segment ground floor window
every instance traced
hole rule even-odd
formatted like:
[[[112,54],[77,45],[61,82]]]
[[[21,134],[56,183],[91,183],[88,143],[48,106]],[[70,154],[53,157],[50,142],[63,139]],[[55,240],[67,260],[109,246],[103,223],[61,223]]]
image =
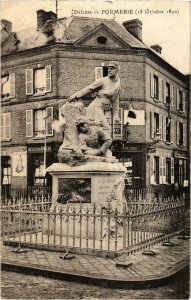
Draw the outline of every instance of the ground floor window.
[[[44,157],[44,153],[28,153],[28,185],[31,186],[51,186],[51,181],[52,183],[51,176],[45,172],[45,169],[53,163],[52,157],[51,153],[46,153],[46,166],[45,164]]]
[[[175,183],[177,183],[179,185],[184,187],[188,185],[189,172],[188,167],[188,161],[185,159],[180,159],[176,158],[175,161]]]
[[[166,158],[166,183],[169,183],[170,185],[171,181],[171,159],[170,158]]]
[[[141,153],[119,152],[121,151],[117,152],[113,152],[113,155],[117,157],[121,163],[125,166],[127,171],[126,174],[126,184],[131,185],[139,185],[143,184],[143,168],[144,170],[142,155]]]
[[[2,181],[2,185],[10,185],[11,183],[11,162],[10,157],[6,156],[7,157],[2,157],[1,166],[2,164],[2,177],[1,175]]]
[[[8,197],[10,196],[11,180],[11,158],[8,156],[2,156],[1,159],[1,183],[2,191],[1,189],[2,200],[4,197]]]
[[[174,184],[174,159],[173,157],[169,158],[150,155],[150,184]]]

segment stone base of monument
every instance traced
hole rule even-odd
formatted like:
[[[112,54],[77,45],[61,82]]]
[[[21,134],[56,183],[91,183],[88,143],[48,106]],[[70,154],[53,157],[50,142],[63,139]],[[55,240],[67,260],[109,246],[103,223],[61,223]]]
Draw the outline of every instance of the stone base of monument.
[[[100,227],[102,226],[104,230],[104,221],[101,226],[100,220],[90,220],[88,224],[88,233],[87,230],[87,218],[85,217],[80,219],[79,214],[80,206],[85,214],[88,209],[93,211],[93,208],[107,208],[110,202],[113,211],[117,206],[118,210],[122,209],[124,200],[124,179],[126,170],[123,165],[119,163],[103,162],[87,162],[86,164],[72,167],[66,164],[60,163],[55,163],[49,167],[46,171],[52,175],[52,204],[49,212],[55,212],[55,218],[46,217],[43,224],[44,232],[48,234],[53,234],[67,236],[71,237],[75,235],[75,238],[81,237],[98,239],[102,238],[99,234],[104,231]],[[71,219],[70,222],[66,221],[67,217],[66,208],[70,208],[69,214]],[[63,220],[61,220],[59,213],[63,210],[64,213]],[[72,211],[75,212],[73,218],[75,217],[75,223],[72,219]]]

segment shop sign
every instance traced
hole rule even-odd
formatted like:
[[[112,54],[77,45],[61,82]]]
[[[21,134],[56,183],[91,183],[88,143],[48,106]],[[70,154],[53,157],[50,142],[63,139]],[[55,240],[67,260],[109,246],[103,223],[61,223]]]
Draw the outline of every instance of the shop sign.
[[[186,153],[184,152],[180,152],[175,150],[175,152],[174,156],[177,158],[188,159],[188,157]]]
[[[44,146],[42,145],[40,146],[29,146],[28,149],[28,153],[35,153],[44,152]],[[51,146],[46,146],[46,152],[51,152]]]

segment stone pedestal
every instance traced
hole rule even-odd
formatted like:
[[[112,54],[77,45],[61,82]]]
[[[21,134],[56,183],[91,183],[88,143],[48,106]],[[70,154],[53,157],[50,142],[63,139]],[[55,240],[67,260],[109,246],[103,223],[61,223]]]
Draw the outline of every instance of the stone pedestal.
[[[78,208],[82,205],[85,208],[89,207],[91,209],[95,203],[97,207],[107,207],[110,202],[112,209],[118,208],[118,211],[122,210],[124,200],[124,179],[126,170],[121,163],[97,162],[89,162],[83,165],[72,167],[66,164],[60,163],[55,163],[49,167],[46,171],[52,175],[52,202],[51,211],[58,210],[61,208],[66,209],[69,203],[71,207]],[[60,221],[57,220],[56,227],[53,232],[60,235],[60,231],[65,232],[65,228],[60,229],[59,227]],[[50,225],[44,224],[45,231],[47,231],[47,225],[50,235],[53,231],[52,226],[54,225],[49,222]],[[93,224],[91,229],[90,226],[88,235],[90,239],[93,234]],[[67,234],[70,236],[73,234],[73,229],[71,224]],[[80,228],[75,227],[75,236],[78,237]],[[97,232],[99,232],[99,228],[96,226]],[[83,230],[83,224],[81,224]]]
[[[52,175],[52,208],[60,202],[62,201],[56,201],[62,196],[60,195],[68,193],[68,200],[66,197],[63,201],[67,202],[62,204],[69,203],[73,205],[81,203],[85,203],[90,204],[95,203],[98,205],[106,203],[109,196],[112,192],[116,192],[116,196],[118,199],[118,201],[123,201],[122,190],[118,187],[124,183],[125,171],[127,170],[119,163],[99,162],[89,162],[83,165],[72,167],[66,164],[60,163],[55,163],[49,167],[46,171]],[[82,186],[84,192],[80,191],[80,186]]]

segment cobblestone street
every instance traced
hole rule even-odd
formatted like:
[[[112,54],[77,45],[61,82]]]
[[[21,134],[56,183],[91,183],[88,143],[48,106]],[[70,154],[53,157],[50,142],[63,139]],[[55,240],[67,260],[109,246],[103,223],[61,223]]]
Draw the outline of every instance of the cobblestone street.
[[[176,275],[177,276],[167,284],[160,287],[154,288],[144,287],[146,288],[137,290],[133,289],[113,289],[107,288],[84,284],[75,283],[47,278],[40,276],[35,276],[11,272],[3,271],[1,275],[1,299],[189,299],[189,268],[187,267]]]

